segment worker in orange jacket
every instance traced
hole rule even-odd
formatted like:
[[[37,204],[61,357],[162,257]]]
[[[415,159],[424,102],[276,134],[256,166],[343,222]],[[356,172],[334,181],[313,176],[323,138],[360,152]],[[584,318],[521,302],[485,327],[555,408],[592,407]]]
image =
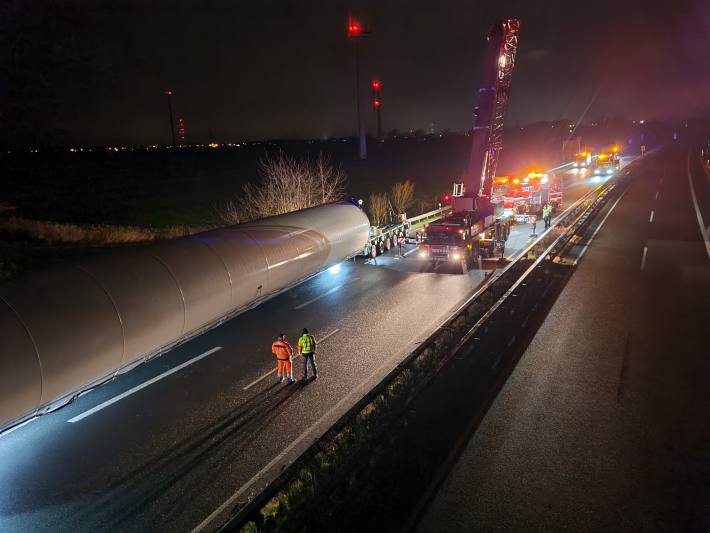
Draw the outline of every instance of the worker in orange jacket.
[[[282,383],[284,379],[287,379],[287,384],[290,384],[294,382],[292,375],[292,359],[293,351],[291,345],[287,342],[283,333],[278,335],[278,339],[272,343],[272,353],[277,357],[277,367],[278,383]]]

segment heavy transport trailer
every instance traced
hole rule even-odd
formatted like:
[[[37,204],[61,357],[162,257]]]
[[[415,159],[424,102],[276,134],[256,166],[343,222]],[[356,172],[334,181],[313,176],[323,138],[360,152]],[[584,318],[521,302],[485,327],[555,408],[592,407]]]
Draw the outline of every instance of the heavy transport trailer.
[[[405,220],[401,223],[378,226],[371,226],[367,243],[363,249],[358,255],[366,257],[376,257],[397,246],[399,238],[406,238],[408,231],[411,226],[409,222]]]
[[[239,314],[360,252],[369,240],[370,221],[356,202],[343,201],[145,246],[130,247],[97,257],[78,257],[0,284],[0,431],[67,404],[83,392],[97,386]]]

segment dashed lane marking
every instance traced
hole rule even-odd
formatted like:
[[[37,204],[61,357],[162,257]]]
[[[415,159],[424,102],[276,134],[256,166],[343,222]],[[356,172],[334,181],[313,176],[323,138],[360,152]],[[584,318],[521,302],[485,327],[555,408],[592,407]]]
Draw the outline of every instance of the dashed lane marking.
[[[643,271],[645,268],[646,259],[648,250],[646,246],[645,246],[643,250],[643,253],[641,263],[641,270]]]
[[[150,385],[155,383],[172,374],[177,372],[198,361],[222,349],[223,348],[218,346],[175,367],[147,381],[92,408],[68,420],[69,423],[76,423],[93,414],[137,392]]]
[[[652,223],[654,218],[654,210],[651,210],[650,214],[649,223]]]
[[[347,282],[336,286],[330,289],[324,293],[295,307],[294,306],[294,310],[300,310],[313,303],[335,292],[349,283],[352,283],[360,278],[356,277]]]

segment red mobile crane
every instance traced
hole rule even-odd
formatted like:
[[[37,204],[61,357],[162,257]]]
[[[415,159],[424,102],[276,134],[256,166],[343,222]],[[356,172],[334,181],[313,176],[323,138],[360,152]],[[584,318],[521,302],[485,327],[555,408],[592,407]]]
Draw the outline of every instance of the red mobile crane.
[[[460,261],[483,256],[494,256],[497,249],[503,255],[504,244],[509,234],[510,222],[504,216],[504,205],[500,198],[492,198],[492,188],[500,152],[503,147],[502,133],[505,113],[509,98],[512,74],[514,68],[520,24],[519,19],[506,19],[495,23],[487,36],[487,45],[484,62],[484,72],[482,86],[479,90],[479,103],[476,109],[470,160],[463,183],[454,185],[453,215],[427,226],[425,234],[425,241],[420,247],[420,257],[424,259]]]

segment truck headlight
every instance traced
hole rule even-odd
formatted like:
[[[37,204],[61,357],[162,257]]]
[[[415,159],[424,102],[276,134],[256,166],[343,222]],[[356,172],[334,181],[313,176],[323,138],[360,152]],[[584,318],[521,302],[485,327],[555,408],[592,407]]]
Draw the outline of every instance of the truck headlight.
[[[418,254],[420,258],[424,258],[427,257],[427,252],[425,251],[420,251],[419,254]]]

